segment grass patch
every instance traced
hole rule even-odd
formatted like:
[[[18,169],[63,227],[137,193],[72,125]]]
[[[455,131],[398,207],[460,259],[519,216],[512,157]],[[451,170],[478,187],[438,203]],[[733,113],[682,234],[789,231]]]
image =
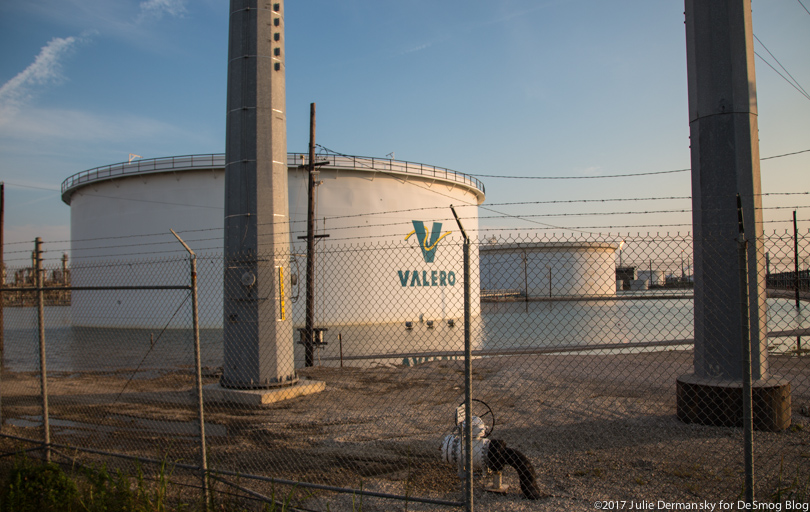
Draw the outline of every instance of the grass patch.
[[[797,466],[795,476],[785,480],[784,473],[784,458],[780,463],[780,467],[778,483],[776,488],[770,496],[771,502],[780,503],[788,501],[802,503],[806,503],[810,501],[810,475],[804,476],[801,475],[799,467]]]
[[[0,511],[33,512],[189,512],[212,510],[220,512],[286,512],[292,507],[294,490],[282,500],[266,503],[251,501],[229,493],[217,493],[212,489],[211,502],[207,508],[199,490],[191,490],[201,497],[188,499],[188,489],[182,497],[174,491],[171,480],[173,467],[166,459],[160,464],[155,475],[147,478],[141,466],[136,467],[135,475],[130,476],[120,471],[112,472],[105,466],[95,467],[78,466],[66,471],[61,465],[30,459],[23,455],[18,455],[11,464],[0,465]]]

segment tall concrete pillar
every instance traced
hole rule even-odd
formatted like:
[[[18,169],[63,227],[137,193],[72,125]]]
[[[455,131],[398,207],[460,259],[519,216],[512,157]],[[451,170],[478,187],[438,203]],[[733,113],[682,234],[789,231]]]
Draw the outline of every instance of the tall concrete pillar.
[[[750,0],[685,0],[692,179],[694,256],[694,310],[695,332],[694,373],[678,378],[678,416],[685,421],[721,425],[742,424],[743,341],[746,329],[750,332],[755,425],[768,431],[789,426],[790,397],[789,384],[769,374],[767,348],[766,302],[758,138],[756,91]],[[741,195],[749,265],[746,284],[741,278],[738,262],[738,225],[737,194]],[[748,322],[742,298],[746,296],[748,304]]]
[[[259,389],[291,384],[297,380],[294,367],[292,326],[289,308],[284,296],[284,281],[290,277],[286,271],[290,254],[288,204],[285,82],[284,12],[282,0],[231,0],[230,9],[225,184],[224,357],[222,386],[232,388]]]

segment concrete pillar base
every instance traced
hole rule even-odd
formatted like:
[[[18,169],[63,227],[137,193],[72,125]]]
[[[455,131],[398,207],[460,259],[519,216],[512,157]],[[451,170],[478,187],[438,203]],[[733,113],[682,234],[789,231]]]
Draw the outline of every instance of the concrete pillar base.
[[[271,404],[279,401],[286,400],[323,391],[326,386],[324,382],[300,379],[297,383],[289,386],[267,389],[236,389],[224,388],[218,383],[203,386],[204,402],[221,403],[252,408]]]
[[[716,426],[743,427],[742,382],[699,377],[693,374],[686,374],[677,378],[677,416],[682,422]],[[753,429],[764,431],[781,431],[791,426],[791,401],[790,382],[777,376],[772,377],[753,381],[752,392]]]

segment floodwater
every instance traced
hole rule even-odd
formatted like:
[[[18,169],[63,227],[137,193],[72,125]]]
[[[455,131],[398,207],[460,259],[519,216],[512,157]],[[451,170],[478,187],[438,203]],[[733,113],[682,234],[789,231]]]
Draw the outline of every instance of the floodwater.
[[[639,343],[686,340],[693,339],[692,299],[667,299],[654,300],[626,300],[575,302],[510,302],[482,303],[481,316],[471,319],[471,346],[481,354],[519,349],[565,349],[574,346],[598,347],[607,344],[624,344],[631,350]],[[136,370],[143,372],[173,369],[192,369],[194,364],[192,329],[119,329],[72,327],[69,307],[47,307],[45,335],[47,371],[62,372]],[[463,319],[455,319],[451,326],[446,319],[433,319],[432,325],[415,317],[409,330],[404,323],[329,326],[324,336],[325,345],[315,351],[316,364],[338,365],[342,356],[346,365],[365,365],[382,363],[411,364],[435,358],[458,358],[464,346]],[[5,308],[5,368],[18,371],[36,371],[39,367],[39,351],[36,308]],[[810,328],[810,316],[806,302],[798,311],[793,301],[782,299],[768,299],[769,331]],[[201,329],[201,363],[204,368],[214,369],[222,366],[222,329]],[[795,344],[795,338],[770,338],[772,350],[790,350]],[[303,348],[297,342],[294,347],[296,366],[303,366]]]

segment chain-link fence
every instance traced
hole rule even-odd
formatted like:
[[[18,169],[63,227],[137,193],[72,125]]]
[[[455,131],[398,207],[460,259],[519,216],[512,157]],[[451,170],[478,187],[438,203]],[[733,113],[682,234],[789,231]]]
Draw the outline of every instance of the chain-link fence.
[[[464,247],[457,235],[431,239],[427,232],[400,244],[318,246],[312,308],[316,335],[306,337],[306,259],[298,246],[288,255],[260,255],[237,260],[202,254],[195,261],[199,335],[195,337],[194,282],[188,257],[143,261],[75,261],[69,270],[44,269],[40,286],[32,269],[11,269],[4,293],[4,353],[0,393],[3,436],[28,448],[48,440],[51,456],[82,464],[169,461],[176,471],[171,478],[191,494],[206,486],[259,499],[290,495],[301,510],[423,510],[470,505],[464,487],[463,409],[469,367],[472,424],[473,500],[476,510],[547,510],[639,507],[649,503],[735,503],[744,498],[747,473],[759,502],[807,502],[810,486],[808,414],[810,371],[802,337],[809,333],[807,239],[773,235],[747,242],[694,240],[689,236],[653,235],[581,239],[525,237],[484,239],[470,246],[469,325],[465,328]],[[745,337],[750,338],[751,408],[745,408]],[[47,380],[40,373],[40,351],[46,353]],[[39,330],[38,299],[42,297],[43,329]],[[751,411],[753,429],[746,429],[745,411]]]

